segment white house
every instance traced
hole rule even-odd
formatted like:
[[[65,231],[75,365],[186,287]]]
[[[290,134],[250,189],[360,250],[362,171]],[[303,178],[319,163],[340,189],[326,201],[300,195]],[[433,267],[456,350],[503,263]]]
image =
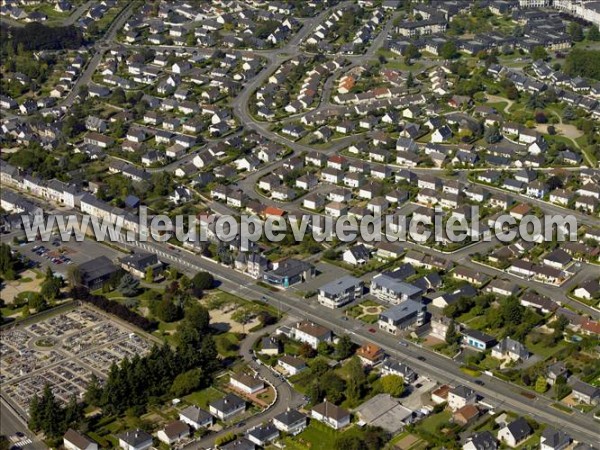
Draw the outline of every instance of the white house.
[[[474,404],[477,399],[477,395],[475,391],[463,385],[459,385],[449,391],[448,396],[448,406],[454,411],[455,411],[469,404]]]
[[[273,423],[277,429],[285,433],[292,435],[296,435],[303,431],[307,426],[307,416],[304,414],[294,409],[289,409],[289,407],[286,411],[278,415],[273,418]]]
[[[502,428],[498,432],[498,440],[510,447],[514,448],[518,446],[526,440],[531,435],[533,431],[526,420],[522,416]]]
[[[98,450],[98,444],[87,436],[73,429],[69,429],[65,434],[63,438],[63,443],[64,447],[68,450]]]
[[[185,409],[180,412],[179,416],[179,420],[187,424],[193,428],[198,429],[204,427],[210,427],[213,423],[213,416],[206,411],[194,405],[191,405]]]
[[[157,431],[157,438],[162,442],[168,445],[171,445],[190,435],[190,429],[188,425],[182,421],[178,420],[170,423],[164,429]]]
[[[244,374],[235,374],[230,377],[230,384],[235,388],[246,394],[250,394],[250,395],[263,390],[265,386],[263,381],[258,378],[254,377]]]
[[[350,421],[350,413],[344,409],[337,406],[325,400],[325,401],[313,407],[311,411],[311,417],[337,430],[349,425]]]
[[[152,435],[140,429],[130,430],[118,435],[119,442],[119,446],[124,450],[145,450],[151,447],[153,442]]]

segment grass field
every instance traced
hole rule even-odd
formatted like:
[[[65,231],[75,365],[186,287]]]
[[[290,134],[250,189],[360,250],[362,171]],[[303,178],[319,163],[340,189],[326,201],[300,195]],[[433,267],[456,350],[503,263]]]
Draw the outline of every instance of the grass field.
[[[224,394],[218,390],[212,387],[211,387],[198,391],[197,391],[184,397],[185,401],[191,404],[194,404],[202,408],[207,409],[209,403],[220,398],[224,397]]]
[[[448,423],[452,415],[450,411],[443,411],[439,413],[432,415],[421,422],[416,426],[422,429],[427,432],[434,434],[438,431],[439,427],[444,424]]]

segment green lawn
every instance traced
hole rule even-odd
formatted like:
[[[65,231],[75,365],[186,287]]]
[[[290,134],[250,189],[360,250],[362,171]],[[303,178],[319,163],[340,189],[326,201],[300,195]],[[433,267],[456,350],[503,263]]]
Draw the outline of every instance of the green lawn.
[[[224,397],[223,393],[213,387],[210,387],[205,389],[195,392],[184,397],[185,401],[191,404],[194,404],[202,408],[208,408],[208,404],[213,401]]]
[[[215,344],[218,352],[220,356],[234,358],[238,356],[238,352],[240,340],[237,334],[230,332],[216,335],[214,337]]]
[[[287,447],[293,449],[330,450],[334,448],[336,439],[341,433],[326,426],[314,420],[312,420],[307,428],[303,432],[292,438],[289,438],[285,440]]]
[[[416,426],[429,433],[433,434],[437,433],[440,426],[444,424],[448,423],[452,415],[451,411],[443,411],[426,418]]]
[[[545,345],[541,342],[534,344],[531,340],[531,335],[529,335],[526,340],[525,346],[533,353],[541,356],[545,359],[550,357],[566,347],[568,343],[564,341],[560,341],[557,345],[553,346],[549,346]]]

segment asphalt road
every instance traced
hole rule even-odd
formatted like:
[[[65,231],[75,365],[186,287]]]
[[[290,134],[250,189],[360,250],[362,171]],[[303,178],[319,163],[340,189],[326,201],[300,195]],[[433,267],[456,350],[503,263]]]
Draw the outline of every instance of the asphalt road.
[[[412,344],[407,347],[398,346],[398,338],[379,330],[375,333],[370,333],[367,325],[344,319],[343,311],[327,309],[319,305],[313,300],[305,300],[288,292],[275,293],[254,284],[250,278],[231,269],[214,262],[183,251],[171,250],[159,244],[145,243],[141,248],[146,251],[153,251],[166,261],[177,266],[188,273],[194,273],[199,270],[209,270],[221,284],[219,288],[244,298],[260,301],[264,297],[274,306],[278,307],[283,311],[303,319],[307,319],[328,327],[338,334],[349,333],[354,341],[360,344],[369,341],[381,346],[389,354],[405,362],[419,372],[432,377],[441,383],[463,384],[474,389],[484,397],[490,404],[517,412],[566,431],[574,438],[590,443],[597,442],[600,437],[593,416],[575,411],[570,416],[550,406],[555,402],[547,397],[537,395],[533,401],[522,395],[523,389],[495,378],[483,376],[484,387],[474,383],[474,379],[463,373],[454,361]],[[425,357],[425,362],[417,358]]]
[[[265,380],[275,388],[277,392],[277,397],[273,405],[263,412],[255,415],[245,421],[243,426],[236,425],[232,427],[226,428],[219,432],[213,433],[198,441],[191,443],[183,448],[191,450],[214,447],[215,439],[230,432],[237,433],[242,433],[246,430],[270,421],[277,415],[284,412],[289,408],[297,408],[304,404],[303,396],[296,391],[285,381],[275,376],[272,370],[256,362],[252,358],[253,354],[252,347],[255,341],[265,334],[270,334],[283,324],[279,323],[248,334],[242,343],[239,351],[244,360],[250,367],[256,371],[258,376]]]
[[[1,434],[7,437],[14,435],[18,432],[23,433],[25,436],[16,442],[23,450],[42,450],[47,448],[27,427],[26,423],[4,399],[0,397],[0,434]],[[24,445],[23,443],[30,441]]]

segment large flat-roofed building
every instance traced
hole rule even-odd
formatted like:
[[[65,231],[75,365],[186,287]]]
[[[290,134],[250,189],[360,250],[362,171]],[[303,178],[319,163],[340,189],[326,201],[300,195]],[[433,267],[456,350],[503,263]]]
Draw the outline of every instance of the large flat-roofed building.
[[[374,276],[371,282],[370,289],[371,294],[381,300],[387,301],[393,304],[398,304],[401,302],[408,300],[420,300],[421,298],[422,290],[418,287],[400,280],[387,273],[384,273]]]
[[[364,288],[364,284],[362,280],[352,276],[345,276],[341,278],[333,281],[324,285],[319,288],[318,297],[319,303],[332,309],[340,307],[362,297]]]
[[[426,323],[428,319],[425,305],[419,301],[411,300],[406,300],[395,306],[380,314],[378,322],[379,328],[393,334],[397,334],[403,330],[413,327],[417,327]]]

